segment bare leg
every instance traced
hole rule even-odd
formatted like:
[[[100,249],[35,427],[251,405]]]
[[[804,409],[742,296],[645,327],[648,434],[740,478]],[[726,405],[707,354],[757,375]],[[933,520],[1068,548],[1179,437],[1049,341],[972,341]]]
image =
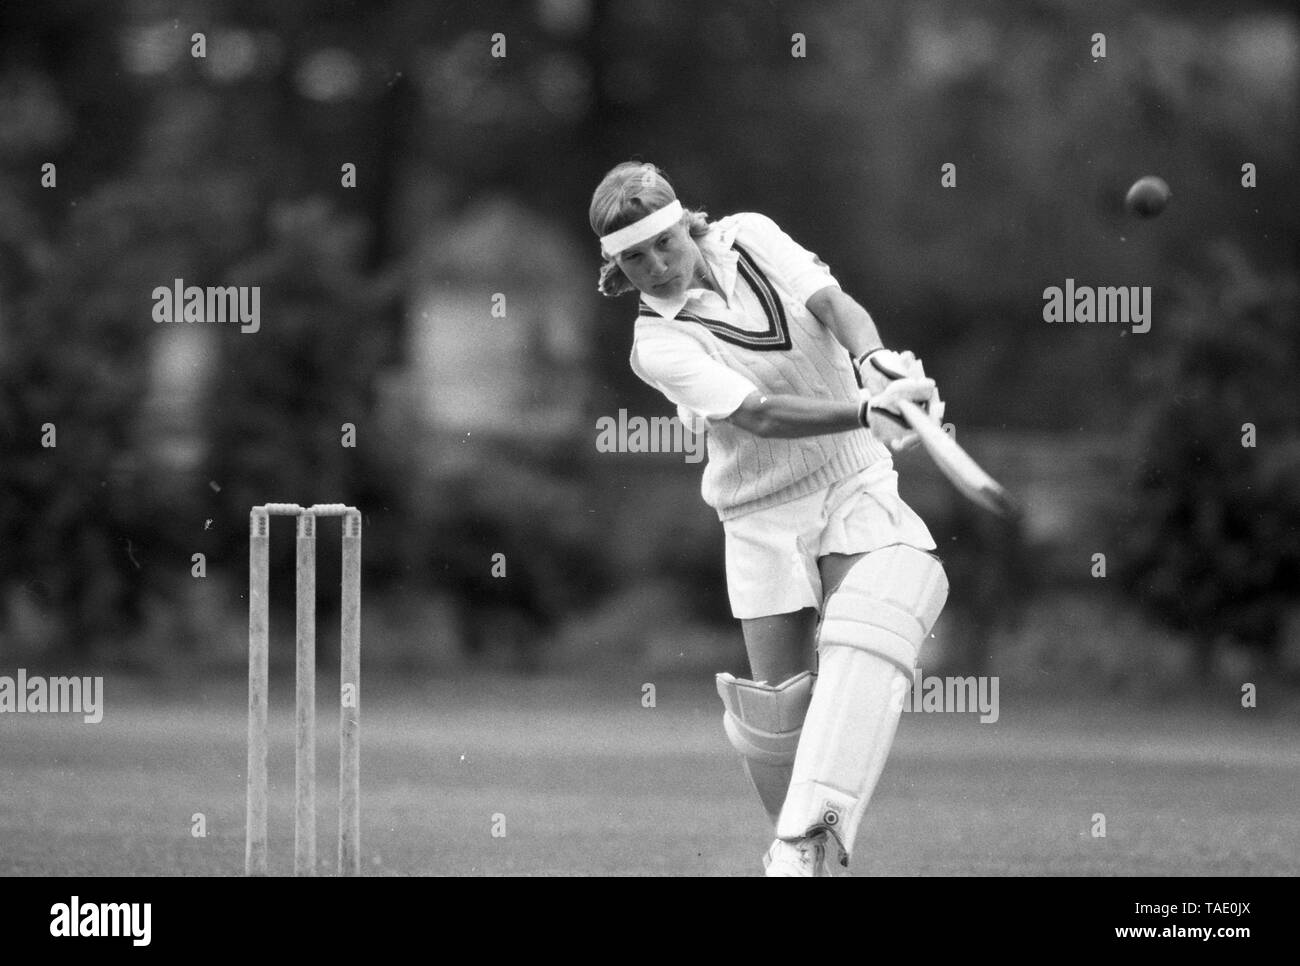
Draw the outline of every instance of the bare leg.
[[[765,681],[775,686],[804,671],[814,668],[815,656],[814,632],[817,618],[816,611],[810,607],[800,611],[741,621],[752,677],[756,681]]]

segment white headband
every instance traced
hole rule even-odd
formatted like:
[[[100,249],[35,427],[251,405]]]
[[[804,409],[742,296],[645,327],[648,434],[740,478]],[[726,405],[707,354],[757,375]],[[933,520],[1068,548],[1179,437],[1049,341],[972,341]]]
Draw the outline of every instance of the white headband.
[[[653,212],[634,223],[600,238],[601,248],[606,257],[611,258],[626,249],[656,235],[675,224],[683,216],[683,210],[679,200],[674,200],[666,206]]]

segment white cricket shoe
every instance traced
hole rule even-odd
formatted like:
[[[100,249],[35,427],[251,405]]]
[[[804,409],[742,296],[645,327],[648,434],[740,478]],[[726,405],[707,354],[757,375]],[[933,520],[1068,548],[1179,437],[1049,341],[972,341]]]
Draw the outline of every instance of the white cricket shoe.
[[[825,877],[830,874],[827,865],[826,832],[818,832],[813,835],[791,841],[776,839],[769,848],[764,857],[765,873],[766,877]]]
[[[824,836],[824,849],[823,860],[816,873],[817,877],[844,877],[849,875],[847,857],[835,835],[825,831]]]

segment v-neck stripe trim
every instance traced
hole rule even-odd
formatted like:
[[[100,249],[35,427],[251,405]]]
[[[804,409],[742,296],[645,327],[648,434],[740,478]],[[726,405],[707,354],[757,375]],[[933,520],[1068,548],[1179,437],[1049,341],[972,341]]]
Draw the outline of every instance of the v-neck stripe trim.
[[[768,325],[764,331],[754,332],[721,321],[682,311],[675,316],[676,320],[700,324],[725,342],[756,351],[788,351],[791,347],[789,327],[780,295],[748,252],[740,244],[732,244],[739,257],[737,264],[740,274],[750,286],[762,306]],[[661,317],[642,300],[639,307],[638,316]]]

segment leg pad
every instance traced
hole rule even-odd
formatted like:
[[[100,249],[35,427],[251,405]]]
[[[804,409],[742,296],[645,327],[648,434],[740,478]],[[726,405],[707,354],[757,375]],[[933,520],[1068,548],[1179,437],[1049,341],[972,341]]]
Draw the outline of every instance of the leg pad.
[[[809,708],[792,773],[790,789],[777,824],[778,838],[794,839],[825,828],[838,839],[845,864],[852,849],[859,824],[887,758],[901,712],[901,698],[914,667],[919,650],[946,601],[948,586],[942,567],[933,556],[909,546],[895,545],[865,555],[849,572],[826,605],[818,640],[820,661],[818,687]]]
[[[786,796],[804,719],[810,703],[815,677],[811,672],[805,671],[774,687],[765,683],[739,679],[726,672],[717,675],[718,691],[725,707],[723,723],[728,739],[741,755],[746,770],[769,816],[774,823]]]

